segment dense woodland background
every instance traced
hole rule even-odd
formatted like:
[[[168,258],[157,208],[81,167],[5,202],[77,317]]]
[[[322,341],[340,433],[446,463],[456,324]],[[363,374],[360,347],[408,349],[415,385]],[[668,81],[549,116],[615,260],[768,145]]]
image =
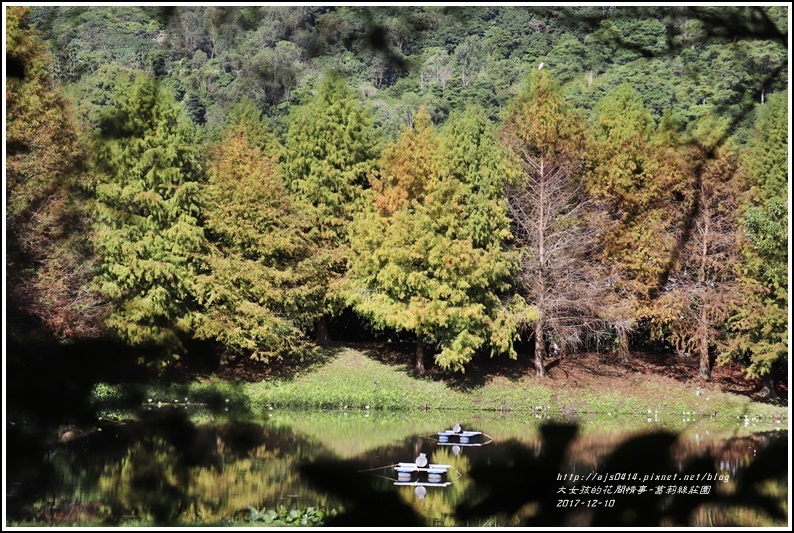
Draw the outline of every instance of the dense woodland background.
[[[51,356],[62,359],[70,346],[96,338],[131,346],[142,363],[164,367],[202,342],[228,358],[253,356],[265,365],[300,359],[312,348],[343,336],[416,342],[416,369],[424,371],[425,361],[462,372],[475,357],[526,357],[542,376],[549,355],[595,349],[627,359],[638,348],[700,358],[700,376],[708,378],[713,364],[730,360],[745,365],[748,378],[764,378],[770,394],[788,366],[788,6],[692,7],[360,7],[356,6],[138,7],[6,7],[6,331],[11,365],[35,341],[64,348]]]

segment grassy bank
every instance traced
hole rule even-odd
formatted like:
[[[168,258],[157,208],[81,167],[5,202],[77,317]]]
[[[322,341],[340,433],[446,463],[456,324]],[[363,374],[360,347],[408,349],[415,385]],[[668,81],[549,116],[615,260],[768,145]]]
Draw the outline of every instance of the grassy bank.
[[[522,412],[542,412],[545,416],[593,414],[628,415],[662,414],[693,418],[710,416],[733,421],[747,417],[751,420],[767,420],[780,417],[787,424],[787,409],[751,401],[748,397],[719,391],[716,387],[697,395],[691,385],[647,375],[620,377],[632,383],[622,382],[620,388],[611,389],[607,382],[594,383],[588,387],[574,380],[537,378],[530,370],[519,375],[495,375],[473,385],[461,386],[439,379],[415,378],[407,366],[382,363],[367,352],[348,347],[328,351],[321,364],[289,378],[272,379],[251,383],[226,381],[211,377],[187,384],[147,385],[142,388],[97,386],[94,397],[100,406],[133,399],[149,405],[183,403],[202,404],[214,409],[243,407],[255,413],[274,408],[376,410],[448,410]]]

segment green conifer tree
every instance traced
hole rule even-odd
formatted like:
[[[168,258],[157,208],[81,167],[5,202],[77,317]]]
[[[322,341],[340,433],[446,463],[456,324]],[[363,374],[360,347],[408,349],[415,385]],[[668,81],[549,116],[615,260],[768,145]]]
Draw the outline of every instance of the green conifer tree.
[[[291,196],[285,187],[278,163],[280,150],[272,136],[262,134],[265,128],[250,106],[244,106],[250,113],[242,115],[235,113],[238,120],[229,123],[209,152],[209,182],[203,189],[204,218],[208,241],[205,271],[196,278],[203,317],[197,330],[197,336],[219,340],[232,354],[243,354],[263,361],[297,352],[306,347],[302,328],[311,327],[311,303],[322,296],[310,279],[312,253],[311,242],[306,235],[309,228],[305,211]]]
[[[307,206],[312,227],[309,236],[319,245],[315,264],[319,266],[313,282],[325,288],[325,295],[316,302],[316,335],[319,345],[329,342],[328,318],[340,309],[334,286],[344,274],[349,253],[348,226],[360,204],[362,192],[367,184],[367,176],[373,171],[377,153],[371,114],[354,95],[342,77],[332,72],[321,82],[316,98],[307,104],[296,109],[290,117],[285,143],[284,173],[287,187]]]
[[[202,178],[197,132],[180,110],[172,96],[161,90],[153,80],[140,74],[131,85],[120,87],[115,96],[114,105],[104,116],[94,149],[96,165],[101,174],[96,185],[96,246],[100,256],[102,270],[97,280],[100,291],[113,302],[108,324],[128,343],[147,348],[140,358],[157,360],[164,365],[183,351],[183,335],[191,331],[196,305],[194,284],[204,243],[203,231],[200,225],[199,183]]]
[[[512,335],[499,330],[507,325],[499,315],[499,293],[507,288],[506,282],[511,272],[511,262],[502,245],[509,234],[504,208],[493,194],[502,191],[497,183],[477,182],[477,172],[486,168],[496,146],[485,132],[481,114],[473,112],[459,118],[462,123],[449,128],[449,137],[440,139],[424,109],[415,116],[414,126],[384,153],[380,179],[373,185],[373,204],[356,218],[351,235],[352,252],[346,288],[349,301],[376,326],[411,332],[417,336],[416,369],[423,374],[426,343],[439,347],[434,359],[440,367],[461,371],[476,353],[490,343],[493,352],[512,352]],[[472,142],[471,167],[455,164],[453,152],[460,154],[461,135],[469,124],[482,137]],[[484,173],[497,179],[498,170],[491,168]],[[493,232],[485,237],[484,230],[490,223]]]
[[[745,156],[745,164],[751,185],[757,187],[763,199],[777,197],[785,199],[787,195],[788,173],[789,130],[788,125],[788,90],[771,95],[765,105],[760,106],[757,119],[751,135],[748,150]]]
[[[748,378],[762,378],[766,395],[776,398],[776,379],[786,370],[788,357],[788,333],[789,329],[788,286],[789,207],[787,202],[788,162],[787,130],[788,106],[787,93],[779,93],[770,98],[760,111],[743,161],[749,187],[742,222],[744,230],[740,235],[741,263],[739,267],[739,286],[740,296],[729,322],[731,335],[729,349],[719,361],[736,360],[745,364]]]

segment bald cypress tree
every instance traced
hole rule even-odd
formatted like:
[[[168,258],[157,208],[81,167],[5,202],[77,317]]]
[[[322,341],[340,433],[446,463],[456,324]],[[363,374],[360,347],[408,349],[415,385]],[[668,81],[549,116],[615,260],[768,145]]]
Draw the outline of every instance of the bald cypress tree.
[[[311,227],[308,236],[317,244],[316,261],[317,268],[313,282],[324,288],[324,294],[314,304],[316,338],[319,345],[329,342],[328,319],[340,309],[340,301],[336,296],[334,287],[344,274],[349,253],[348,227],[354,213],[359,209],[362,193],[368,183],[367,176],[374,169],[377,153],[371,114],[348,87],[344,78],[332,72],[323,79],[315,99],[295,110],[289,119],[289,128],[285,139],[284,176],[287,187],[306,207]]]
[[[741,221],[740,245],[741,261],[738,270],[739,297],[729,321],[730,339],[729,349],[720,357],[719,361],[735,360],[745,365],[748,378],[761,378],[764,383],[764,392],[771,397],[776,397],[776,377],[785,372],[790,348],[788,344],[789,327],[788,248],[790,229],[786,184],[789,180],[787,165],[788,148],[787,144],[788,104],[787,91],[772,96],[760,110],[749,145],[743,155],[743,167],[748,181],[749,191],[745,199]]]
[[[114,106],[104,113],[101,132],[97,137],[94,152],[99,176],[96,188],[96,246],[101,260],[101,272],[96,281],[101,292],[111,301],[112,311],[107,324],[126,341],[143,349],[141,358],[164,364],[184,351],[182,340],[192,329],[192,321],[196,306],[194,281],[200,265],[200,253],[204,245],[203,231],[199,224],[200,211],[199,188],[202,172],[198,151],[199,140],[195,129],[181,113],[172,96],[147,77],[139,75],[131,85],[119,87],[114,98]]]
[[[387,148],[383,157],[379,179],[373,185],[372,204],[355,219],[351,234],[352,252],[346,285],[348,297],[356,309],[375,326],[413,333],[417,339],[416,368],[419,373],[425,372],[425,352],[427,345],[436,350],[434,357],[439,367],[462,371],[475,354],[490,345],[492,353],[512,353],[512,335],[499,330],[510,325],[500,314],[500,291],[505,291],[511,270],[510,256],[504,251],[503,242],[510,234],[504,208],[499,201],[501,190],[494,161],[488,161],[497,147],[484,128],[484,116],[475,113],[451,119],[462,121],[440,136],[422,109],[415,117],[413,128],[407,128],[396,143]],[[458,160],[464,140],[463,132],[469,132],[477,139],[472,139],[469,166]],[[478,172],[483,172],[483,182],[478,181]]]
[[[594,259],[598,249],[593,205],[585,195],[582,180],[585,168],[585,132],[583,118],[565,102],[556,83],[546,71],[533,74],[527,86],[511,105],[503,124],[502,137],[520,171],[520,176],[507,190],[513,234],[521,252],[519,290],[524,298],[535,310],[524,322],[523,327],[531,327],[534,344],[534,367],[539,376],[546,376],[545,361],[550,345],[568,351],[592,340],[598,340],[607,335],[609,299]]]
[[[624,84],[601,101],[596,108],[588,151],[589,167],[584,179],[587,193],[603,205],[606,218],[599,234],[603,243],[602,262],[609,272],[609,282],[615,293],[629,308],[624,315],[630,323],[647,317],[651,303],[664,285],[672,267],[677,249],[686,238],[682,229],[693,221],[688,219],[694,197],[693,173],[669,123],[664,120],[656,127],[647,108],[643,105],[637,92],[628,84]],[[624,327],[620,336],[619,349],[622,358],[628,357],[628,338]]]
[[[696,191],[698,208],[691,218],[691,231],[686,235],[678,235],[678,239],[682,241],[669,275],[658,296],[650,302],[647,314],[651,339],[668,343],[681,354],[692,354],[699,358],[698,377],[706,379],[711,378],[712,362],[715,352],[724,346],[727,319],[736,294],[737,240],[737,189],[738,176],[736,147],[729,143],[722,146],[710,146],[708,137],[722,137],[726,125],[712,119],[704,119],[697,131],[701,132],[697,144],[681,145],[679,151],[687,151],[693,168],[700,168]]]
[[[305,210],[286,189],[279,163],[281,149],[251,106],[241,106],[247,113],[238,116],[225,127],[218,141],[212,144],[208,154],[208,183],[202,190],[204,227],[207,233],[208,246],[205,263],[206,269],[196,278],[203,315],[196,335],[219,340],[231,355],[242,355],[263,361],[296,354],[306,346],[304,329],[312,326],[312,303],[323,296],[311,279],[313,252],[312,242],[307,236],[309,225]]]
[[[73,115],[71,105],[63,96],[52,75],[52,56],[37,32],[28,27],[29,7],[13,6],[6,11],[6,57],[21,69],[13,74],[10,67],[6,85],[6,151],[4,155],[6,174],[6,293],[9,315],[9,339],[30,331],[22,331],[20,318],[36,317],[32,329],[63,340],[97,336],[103,332],[102,320],[104,312],[102,298],[89,286],[96,267],[90,241],[88,145]]]

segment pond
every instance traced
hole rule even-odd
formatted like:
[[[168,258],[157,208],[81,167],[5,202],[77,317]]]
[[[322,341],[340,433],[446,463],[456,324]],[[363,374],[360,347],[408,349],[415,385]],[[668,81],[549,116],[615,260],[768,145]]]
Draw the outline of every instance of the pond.
[[[132,525],[227,526],[280,524],[387,527],[588,526],[786,526],[788,429],[770,421],[689,419],[685,413],[672,420],[660,420],[658,414],[626,418],[608,416],[553,420],[542,410],[532,413],[434,411],[426,412],[387,412],[370,410],[294,411],[277,409],[254,415],[223,411],[212,413],[178,405],[146,406],[129,421],[102,418],[85,427],[46,427],[18,424],[7,427],[6,518],[9,523],[27,525]],[[417,471],[400,480],[394,465],[421,463],[420,456],[443,471],[432,483]],[[462,429],[440,444],[439,432],[452,429]],[[459,437],[464,431],[475,432],[467,446]],[[758,502],[770,503],[763,512]]]

